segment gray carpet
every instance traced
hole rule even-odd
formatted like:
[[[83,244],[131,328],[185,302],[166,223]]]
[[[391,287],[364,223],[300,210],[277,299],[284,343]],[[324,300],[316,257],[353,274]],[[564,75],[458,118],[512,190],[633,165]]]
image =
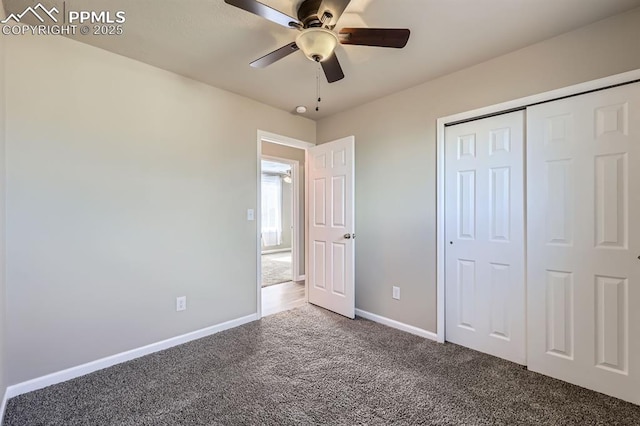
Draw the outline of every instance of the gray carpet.
[[[311,306],[306,306],[234,329],[38,391],[11,399],[8,404],[4,425],[303,425],[325,424],[348,425],[362,424],[435,425],[640,425],[640,407],[533,373],[511,363],[451,344],[442,345],[362,319],[352,321]]]
[[[291,252],[281,252],[279,253],[265,254],[261,256],[262,260],[262,287],[265,287],[286,282],[292,281],[293,274],[292,269]]]

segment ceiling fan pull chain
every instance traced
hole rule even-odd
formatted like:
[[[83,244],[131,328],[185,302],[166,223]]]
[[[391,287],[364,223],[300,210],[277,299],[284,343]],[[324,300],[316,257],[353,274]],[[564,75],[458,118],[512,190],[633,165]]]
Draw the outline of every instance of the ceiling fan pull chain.
[[[320,66],[319,64],[316,72],[316,76],[317,98],[316,111],[319,111],[319,105],[321,101],[320,88]]]

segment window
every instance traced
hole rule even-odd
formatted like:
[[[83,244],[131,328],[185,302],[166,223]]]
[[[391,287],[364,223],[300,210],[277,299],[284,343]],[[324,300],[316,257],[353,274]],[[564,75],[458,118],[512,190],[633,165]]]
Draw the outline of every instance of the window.
[[[271,175],[263,174],[261,181],[261,200],[262,242],[264,247],[272,247],[281,245],[282,241],[282,183],[280,175]]]

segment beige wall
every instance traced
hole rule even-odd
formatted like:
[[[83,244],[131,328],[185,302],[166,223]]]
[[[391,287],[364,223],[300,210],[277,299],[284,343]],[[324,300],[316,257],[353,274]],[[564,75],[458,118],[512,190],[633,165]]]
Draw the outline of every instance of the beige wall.
[[[305,210],[304,204],[305,200],[305,150],[262,141],[261,150],[263,155],[280,158],[299,161],[299,186],[298,190],[299,198],[299,219],[300,229],[304,231],[305,218],[304,214]],[[300,275],[305,274],[305,237],[304,232],[300,232],[298,236],[298,245],[300,254],[299,261],[299,271]]]
[[[305,161],[305,150],[282,145],[263,141],[261,145],[262,155],[268,156],[292,160],[298,161],[303,168]]]
[[[282,237],[282,247],[290,249],[292,248],[292,237],[293,231],[292,227],[293,215],[292,207],[293,199],[293,184],[282,181],[282,224],[283,228]]]
[[[640,8],[597,23],[375,101],[319,121],[317,139],[323,142],[354,134],[356,141],[356,231],[358,235],[356,250],[356,304],[358,308],[430,331],[436,330],[436,119],[445,116],[618,73],[640,68]],[[396,301],[391,298],[393,284],[401,287],[401,301]]]
[[[246,209],[256,207],[257,187],[256,138],[258,129],[314,142],[316,127],[314,122],[90,46],[59,37],[16,37],[6,40],[7,158],[7,227],[8,363],[8,383],[13,384],[256,312],[256,222],[246,221]],[[175,312],[175,297],[187,295],[187,312]]]

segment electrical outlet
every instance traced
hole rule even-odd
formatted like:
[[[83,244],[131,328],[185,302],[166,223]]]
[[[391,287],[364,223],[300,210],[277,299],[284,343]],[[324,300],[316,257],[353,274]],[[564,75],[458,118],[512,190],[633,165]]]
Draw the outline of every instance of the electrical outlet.
[[[187,306],[186,305],[186,296],[180,296],[182,297],[177,297],[176,302],[176,311],[182,311],[186,310]]]
[[[392,289],[393,290],[392,295],[393,299],[400,300],[400,288],[396,286],[393,286]]]

